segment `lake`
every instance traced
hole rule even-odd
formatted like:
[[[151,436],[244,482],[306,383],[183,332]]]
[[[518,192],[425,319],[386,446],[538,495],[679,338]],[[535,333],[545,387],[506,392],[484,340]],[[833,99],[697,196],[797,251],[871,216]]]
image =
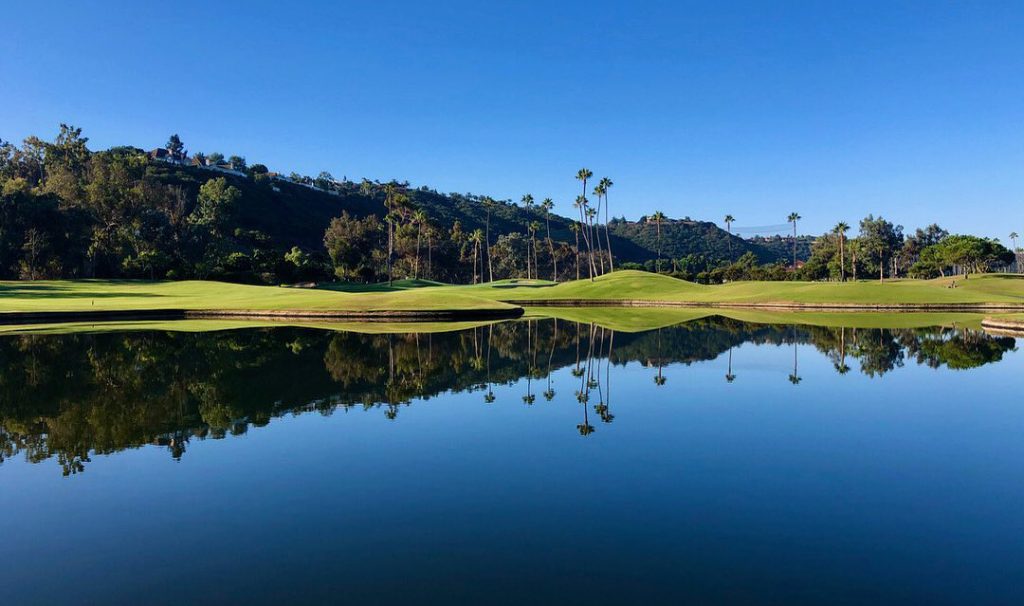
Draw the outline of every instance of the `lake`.
[[[113,331],[87,327],[0,335],[0,587],[8,604],[293,602],[370,603],[851,603],[1018,604],[1024,583],[1024,357],[1016,341],[952,323],[928,328],[877,328],[760,323],[710,316],[651,330],[627,332],[588,322],[539,318],[441,331],[379,333],[281,326],[186,332],[142,325]]]

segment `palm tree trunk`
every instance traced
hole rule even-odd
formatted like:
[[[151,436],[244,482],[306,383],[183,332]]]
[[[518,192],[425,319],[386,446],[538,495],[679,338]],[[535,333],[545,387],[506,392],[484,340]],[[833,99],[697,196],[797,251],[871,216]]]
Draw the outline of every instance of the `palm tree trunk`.
[[[552,281],[557,282],[557,261],[554,250],[553,243],[550,233],[550,213],[546,213],[546,221],[547,239],[551,256],[553,269]]]
[[[490,283],[494,281],[492,260],[489,241],[489,228],[490,210],[488,207],[486,223],[485,246],[484,251],[487,257],[489,279]]]
[[[604,196],[605,202],[605,234],[609,265],[609,272],[614,271],[613,256],[610,241],[610,233],[608,203],[608,195],[606,192]]]
[[[576,281],[580,280],[580,261],[579,238],[579,231],[577,230],[575,231],[576,241],[576,277]]]

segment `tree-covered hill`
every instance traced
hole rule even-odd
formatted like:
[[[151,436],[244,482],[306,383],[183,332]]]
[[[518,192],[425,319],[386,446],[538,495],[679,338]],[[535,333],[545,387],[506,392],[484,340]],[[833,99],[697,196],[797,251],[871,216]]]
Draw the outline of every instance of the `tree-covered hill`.
[[[686,219],[675,219],[665,218],[660,221],[660,245],[658,221],[651,217],[645,217],[638,221],[613,220],[610,225],[613,234],[632,243],[644,251],[639,261],[656,258],[660,247],[662,259],[680,259],[690,255],[701,256],[713,260],[737,259],[747,252],[753,253],[761,263],[770,263],[780,260],[780,254],[775,250],[730,234],[711,222]]]
[[[600,202],[613,183],[582,170],[576,178],[594,187],[593,198],[555,203],[525,194],[519,204],[478,195],[440,192],[403,183],[337,180],[326,172],[314,177],[273,173],[261,164],[247,164],[243,157],[213,153],[188,155],[179,137],[173,135],[164,147],[148,152],[132,146],[90,151],[80,129],[64,125],[52,143],[30,136],[19,146],[0,141],[0,278],[197,278],[270,283],[341,278],[369,281],[408,276],[455,282],[505,278],[573,278],[610,270],[607,248],[612,250],[616,264],[637,263],[652,267],[656,258],[680,260],[680,271],[706,271],[751,252],[762,264],[778,261],[780,253],[729,234],[712,223],[664,218],[659,222],[614,220],[604,227],[610,208]]]

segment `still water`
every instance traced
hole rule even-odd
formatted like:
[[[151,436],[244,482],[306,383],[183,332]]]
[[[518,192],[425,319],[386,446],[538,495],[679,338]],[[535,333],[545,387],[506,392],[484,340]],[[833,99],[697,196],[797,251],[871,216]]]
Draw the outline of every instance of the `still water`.
[[[642,332],[619,332],[593,324],[551,319],[508,322],[449,332],[378,334],[284,327],[202,332],[144,331],[0,336],[0,586],[5,603],[201,603],[244,602],[417,603],[1020,603],[1024,587],[1024,360],[1014,339],[962,328],[890,329],[750,324],[718,317]]]

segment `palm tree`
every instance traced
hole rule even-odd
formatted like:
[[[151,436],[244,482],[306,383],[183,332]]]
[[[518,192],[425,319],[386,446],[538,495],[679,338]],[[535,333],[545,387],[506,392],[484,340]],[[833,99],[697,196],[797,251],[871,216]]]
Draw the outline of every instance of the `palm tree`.
[[[654,381],[657,386],[661,386],[665,385],[667,379],[663,375],[663,370],[664,362],[661,353],[661,329],[659,328],[657,332],[657,351],[658,373],[654,379]]]
[[[537,221],[532,221],[529,225],[530,238],[532,243],[533,255],[534,279],[539,279],[539,269],[537,247],[536,234],[541,227],[540,223]]]
[[[576,280],[580,280],[580,251],[579,246],[580,224],[574,221],[570,225],[570,230],[574,233],[576,244],[575,248],[576,264]]]
[[[796,330],[794,326],[792,333],[793,344],[794,364],[793,373],[789,375],[789,381],[794,385],[798,385],[802,380],[798,373],[798,348],[796,336]]]
[[[579,210],[579,226],[584,238],[584,242],[588,248],[588,267],[592,281],[594,277],[594,267],[592,259],[592,251],[587,230],[585,229],[586,225],[585,211],[587,207],[587,199],[583,196],[578,196],[573,206]]]
[[[493,282],[493,267],[489,241],[489,225],[491,212],[495,203],[493,199],[489,197],[484,197],[482,201],[486,211],[485,236],[485,243],[484,250],[486,254],[487,260],[489,282]]]
[[[851,227],[846,223],[841,221],[833,228],[833,232],[838,235],[839,239],[840,264],[841,276],[841,281],[845,283],[845,234]]]
[[[734,217],[730,214],[726,214],[724,221],[727,227],[727,231],[730,236],[728,240],[730,261],[733,259],[733,255],[731,245],[731,224],[735,221]]]
[[[526,256],[527,272],[528,281],[531,277],[530,254],[531,256],[530,247],[530,228],[529,213],[531,212],[534,201],[532,194],[526,194],[522,196],[521,201],[526,212],[527,216],[527,222],[526,229],[528,238],[527,245],[528,247]]]
[[[577,173],[576,178],[582,182],[582,193],[578,200],[580,211],[581,223],[585,223],[584,216],[584,210],[587,204],[586,196],[587,186],[587,182],[593,175],[592,171],[582,167]],[[588,247],[588,258],[591,274],[591,281],[594,277],[595,269],[592,257],[592,246],[590,240],[584,231],[584,240]]]
[[[473,253],[473,283],[477,284],[477,262],[480,252],[481,245],[484,239],[484,231],[478,228],[471,233],[470,240],[474,244]],[[482,259],[481,260],[480,266],[481,280],[482,281],[483,266]]]
[[[594,268],[597,275],[601,275],[603,273],[604,265],[604,259],[603,254],[600,250],[600,243],[599,238],[595,238],[595,233],[594,223],[597,212],[595,208],[587,206],[587,202],[585,200],[585,214],[587,221],[587,231],[591,234],[590,236],[591,242],[594,242],[598,248],[598,252],[597,259],[600,264],[600,272],[597,267]],[[594,264],[594,260],[591,258],[591,264]]]
[[[1019,274],[1021,271],[1021,266],[1019,259],[1017,242],[1018,236],[1017,232],[1014,231],[1009,234],[1012,244],[1015,261],[1016,270]]]
[[[547,239],[553,267],[552,281],[557,281],[557,261],[555,254],[553,243],[550,233],[550,214],[554,204],[551,198],[545,198],[540,205],[544,212],[546,225]]]
[[[728,363],[727,372],[725,378],[728,383],[732,383],[736,377],[732,371],[732,355],[733,349],[731,346],[728,352]]]
[[[797,260],[797,222],[803,218],[796,212],[793,212],[789,214],[787,221],[793,225],[793,269],[796,270]]]
[[[416,255],[414,267],[414,279],[418,279],[421,241],[423,230],[429,220],[426,213],[422,208],[414,212],[412,219],[417,228],[417,234]]]
[[[610,189],[614,184],[612,180],[608,177],[604,177],[600,180],[600,184],[603,190],[605,205],[605,232],[606,246],[608,254],[609,266],[609,271],[614,271],[613,256],[610,243],[610,219],[609,212],[608,193]]]
[[[649,220],[655,222],[657,233],[657,250],[656,273],[660,273],[661,251],[661,223],[667,219],[663,212],[659,210],[660,211],[655,211]]]
[[[600,213],[602,205],[602,200],[606,192],[605,188],[600,181],[594,188],[593,193],[597,197],[596,216],[596,243],[599,255],[599,260],[602,274],[604,272],[604,255],[603,244],[600,235]]]

